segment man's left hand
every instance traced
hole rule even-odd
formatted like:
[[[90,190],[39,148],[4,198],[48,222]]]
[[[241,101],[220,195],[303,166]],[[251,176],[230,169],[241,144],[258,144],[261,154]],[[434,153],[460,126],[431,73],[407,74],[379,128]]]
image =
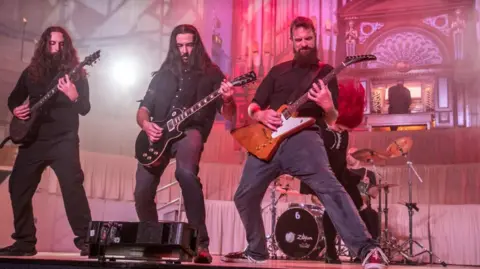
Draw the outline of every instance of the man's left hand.
[[[335,107],[334,106],[330,90],[327,87],[320,79],[318,86],[316,82],[314,83],[308,92],[308,98],[313,101],[319,106],[326,112],[331,110]]]
[[[222,95],[223,100],[227,102],[232,100],[234,92],[233,84],[228,81],[225,79],[221,82],[220,91]]]
[[[68,75],[67,75],[64,77],[59,79],[58,84],[58,89],[66,95],[72,102],[76,100],[78,100],[77,99],[79,95],[77,90],[75,84],[71,82]]]

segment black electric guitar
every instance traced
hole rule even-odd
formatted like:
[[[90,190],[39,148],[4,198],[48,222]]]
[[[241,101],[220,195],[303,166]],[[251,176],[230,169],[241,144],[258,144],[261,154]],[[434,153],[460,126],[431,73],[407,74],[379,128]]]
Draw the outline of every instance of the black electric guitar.
[[[189,108],[184,110],[180,109],[173,109],[168,118],[161,121],[155,121],[153,122],[163,129],[161,138],[157,141],[153,143],[150,141],[145,131],[142,130],[137,137],[135,147],[135,157],[143,166],[155,166],[160,163],[161,158],[169,146],[183,134],[181,123],[198,111],[222,95],[220,89],[218,89]],[[247,84],[256,80],[256,74],[252,71],[236,78],[231,83],[235,86],[241,86]]]
[[[35,139],[35,133],[38,127],[41,123],[37,120],[43,106],[58,90],[57,83],[55,83],[55,86],[48,91],[41,99],[30,107],[30,116],[27,120],[22,120],[14,116],[10,123],[9,130],[9,136],[4,139],[0,144],[0,149],[10,140],[16,144],[23,144],[31,141]],[[78,80],[79,76],[78,76],[81,72],[83,67],[87,65],[93,65],[97,61],[100,56],[100,50],[99,50],[88,56],[72,70],[68,74],[72,82]]]

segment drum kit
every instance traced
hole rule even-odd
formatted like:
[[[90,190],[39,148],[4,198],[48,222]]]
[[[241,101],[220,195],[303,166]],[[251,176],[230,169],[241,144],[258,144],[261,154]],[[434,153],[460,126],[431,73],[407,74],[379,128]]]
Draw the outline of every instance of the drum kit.
[[[392,142],[384,153],[370,149],[361,149],[350,154],[355,159],[372,166],[373,171],[378,179],[378,184],[369,188],[369,193],[378,193],[379,235],[378,242],[391,261],[395,254],[401,255],[405,263],[414,265],[413,258],[424,253],[429,253],[431,257],[435,257],[441,265],[446,266],[445,262],[412,238],[413,229],[412,224],[413,210],[418,210],[416,203],[412,203],[412,171],[421,183],[423,181],[408,158],[408,154],[413,146],[413,140],[409,137],[402,137]],[[261,210],[270,207],[272,219],[272,234],[267,236],[269,253],[272,259],[277,259],[279,249],[289,259],[301,259],[316,260],[320,259],[325,250],[325,244],[322,220],[325,210],[321,205],[295,203],[290,203],[287,210],[276,219],[277,210],[276,206],[279,200],[288,195],[300,195],[299,193],[291,189],[288,184],[283,188],[276,182],[271,189],[271,203]],[[398,157],[405,157],[408,170],[409,202],[405,204],[409,213],[409,238],[399,246],[397,239],[391,235],[388,229],[388,195],[391,188],[399,186],[397,184],[387,183],[377,171],[376,165]],[[349,255],[348,249],[340,244],[341,240],[338,240],[339,255],[348,254],[352,260],[355,255]],[[413,243],[424,250],[414,256],[412,251]],[[382,191],[384,195],[384,205],[382,205]],[[276,197],[276,192],[280,192],[280,197]]]

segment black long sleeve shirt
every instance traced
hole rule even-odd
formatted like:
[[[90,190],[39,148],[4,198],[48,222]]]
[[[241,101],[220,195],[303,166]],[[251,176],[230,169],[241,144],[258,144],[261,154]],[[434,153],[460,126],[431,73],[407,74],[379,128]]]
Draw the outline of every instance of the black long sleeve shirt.
[[[72,102],[64,93],[59,91],[46,102],[42,107],[39,112],[37,135],[37,140],[49,140],[71,132],[78,134],[79,124],[79,115],[85,116],[90,110],[89,89],[88,80],[85,78],[81,78],[74,82],[79,95],[76,102]],[[21,75],[15,87],[8,98],[8,107],[12,113],[15,108],[23,103],[28,97],[30,101],[30,107],[38,101],[47,92],[52,88],[34,82],[29,78],[27,70],[24,70]],[[56,87],[58,80],[49,84]]]
[[[169,116],[173,109],[184,109],[190,107],[210,94],[215,90],[219,88],[224,76],[220,69],[216,66],[212,66],[202,73],[200,72],[184,71],[180,77],[178,77],[168,70],[164,70],[157,73],[152,79],[147,92],[141,102],[140,107],[144,107],[148,109],[154,121],[160,121],[165,120]],[[220,111],[223,101],[222,97],[217,99],[188,118],[186,122],[181,125],[184,130],[191,129],[195,129],[199,130],[205,143],[212,129],[216,113]]]

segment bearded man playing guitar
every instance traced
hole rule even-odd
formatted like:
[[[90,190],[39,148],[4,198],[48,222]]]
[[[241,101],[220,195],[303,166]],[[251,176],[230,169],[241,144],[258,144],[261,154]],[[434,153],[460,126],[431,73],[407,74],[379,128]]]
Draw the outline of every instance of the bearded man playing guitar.
[[[211,130],[217,110],[221,112],[228,120],[235,114],[235,107],[232,84],[226,81],[221,71],[211,60],[206,51],[196,28],[191,25],[179,25],[172,31],[169,50],[165,60],[160,69],[155,73],[144,98],[137,113],[137,122],[152,143],[159,141],[168,132],[154,122],[166,118],[172,109],[191,106],[220,87],[222,97],[196,113],[191,119],[186,121],[182,126],[185,130],[183,136],[170,145],[158,162],[151,165],[145,165],[139,162],[136,174],[136,184],[134,193],[136,210],[140,221],[158,221],[157,209],[155,203],[155,197],[160,178],[172,157],[176,157],[176,167],[175,176],[181,188],[187,217],[190,224],[197,229],[199,246],[194,262],[199,263],[211,263],[212,259],[208,249],[209,245],[209,238],[205,222],[205,207],[202,186],[198,177],[200,159],[204,143],[207,139]]]
[[[247,158],[239,186],[233,198],[246,231],[247,247],[245,251],[227,254],[222,261],[231,262],[239,261],[262,262],[269,258],[267,249],[265,232],[260,205],[269,184],[280,175],[288,174],[298,178],[309,186],[320,199],[335,226],[349,248],[364,259],[365,268],[383,268],[386,261],[379,257],[383,253],[368,233],[352,201],[341,184],[335,177],[330,167],[321,133],[321,128],[326,128],[325,122],[329,125],[333,125],[337,118],[337,107],[338,86],[335,78],[326,87],[321,80],[318,86],[312,81],[327,75],[333,68],[328,65],[320,64],[317,57],[316,34],[313,22],[309,18],[297,17],[290,25],[290,37],[293,43],[294,59],[274,66],[261,83],[249,108],[250,117],[275,131],[282,123],[281,115],[276,111],[281,105],[285,104],[308,91],[308,101],[297,110],[300,117],[308,116],[316,119],[316,123],[310,127],[302,130],[283,141],[271,160],[264,161],[251,154]],[[312,72],[316,73],[312,80],[307,79]],[[305,80],[307,85],[303,87]]]
[[[13,210],[15,231],[11,237],[16,241],[13,245],[0,249],[0,255],[17,256],[31,256],[37,253],[35,246],[37,241],[32,204],[32,198],[41,179],[41,175],[48,165],[53,169],[59,181],[68,220],[76,237],[73,242],[81,251],[81,255],[88,255],[88,249],[85,242],[91,217],[89,206],[85,191],[83,186],[84,174],[81,168],[79,152],[79,115],[85,116],[90,110],[89,89],[86,73],[82,68],[79,80],[74,82],[72,78],[65,74],[69,72],[79,64],[77,53],[66,30],[57,26],[51,26],[44,31],[37,45],[31,62],[21,75],[14,89],[8,99],[8,106],[16,118],[21,120],[36,119],[36,128],[28,140],[20,146],[18,152],[9,181],[9,188]],[[59,91],[54,94],[38,114],[32,112],[30,108],[44,97],[49,89],[49,85],[56,85]]]

